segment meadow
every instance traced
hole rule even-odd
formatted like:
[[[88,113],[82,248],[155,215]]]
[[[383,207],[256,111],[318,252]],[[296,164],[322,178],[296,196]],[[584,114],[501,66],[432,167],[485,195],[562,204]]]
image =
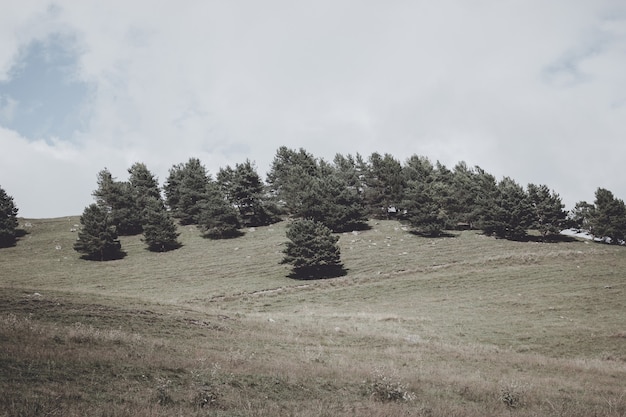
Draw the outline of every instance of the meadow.
[[[626,417],[626,248],[566,238],[556,243],[516,242],[491,238],[476,231],[454,231],[444,238],[417,237],[396,221],[371,221],[369,230],[341,234],[339,243],[348,275],[339,278],[301,281],[288,278],[289,267],[281,264],[286,222],[247,230],[242,237],[226,240],[204,240],[194,226],[180,227],[182,248],[168,253],[149,253],[139,236],[121,237],[125,258],[106,262],[84,261],[72,248],[79,218],[19,219],[25,233],[14,247],[0,249],[0,401],[0,416],[561,416]]]

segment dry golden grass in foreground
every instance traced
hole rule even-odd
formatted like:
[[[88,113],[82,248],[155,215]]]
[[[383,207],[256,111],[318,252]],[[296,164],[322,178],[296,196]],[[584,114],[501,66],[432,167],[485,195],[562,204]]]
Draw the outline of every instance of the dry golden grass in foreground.
[[[342,257],[349,275],[329,281],[295,281],[286,277],[288,269],[280,264],[285,224],[248,231],[242,238],[223,241],[202,240],[193,227],[181,228],[183,247],[177,251],[156,255],[145,250],[139,237],[122,238],[126,259],[103,263],[83,261],[71,250],[77,218],[29,221],[28,233],[16,247],[0,250],[0,397],[0,416],[54,415],[63,416],[255,416],[278,415],[309,416],[626,416],[626,344],[625,249],[576,241],[549,244],[495,240],[473,232],[454,233],[454,238],[428,239],[414,236],[392,221],[372,223],[372,230],[341,236]]]

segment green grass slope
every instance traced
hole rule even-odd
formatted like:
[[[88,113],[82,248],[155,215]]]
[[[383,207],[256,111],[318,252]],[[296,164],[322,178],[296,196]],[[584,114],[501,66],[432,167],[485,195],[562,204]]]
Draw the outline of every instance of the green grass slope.
[[[201,238],[194,226],[180,227],[182,248],[168,253],[147,252],[140,236],[121,238],[126,258],[102,263],[81,260],[72,247],[78,217],[20,221],[27,234],[13,247],[0,250],[0,392],[0,416],[54,415],[65,416],[254,416],[277,415],[304,416],[502,416],[626,416],[626,249],[575,240],[551,244],[497,240],[472,231],[456,232],[447,238],[431,239],[415,236],[393,221],[371,222],[372,230],[342,234],[339,241],[347,276],[328,280],[299,281],[288,278],[289,267],[279,264],[285,239],[285,223],[249,230],[238,239],[214,241]]]

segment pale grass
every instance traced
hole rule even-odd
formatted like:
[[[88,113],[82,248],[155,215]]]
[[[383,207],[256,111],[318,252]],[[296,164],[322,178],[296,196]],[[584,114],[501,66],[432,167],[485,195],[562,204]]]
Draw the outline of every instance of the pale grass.
[[[203,240],[193,225],[180,228],[183,248],[159,255],[146,251],[139,236],[121,238],[128,255],[123,259],[106,263],[82,261],[70,247],[77,234],[71,231],[77,217],[30,221],[29,233],[14,247],[0,251],[0,339],[3,368],[0,378],[7,408],[0,416],[47,414],[130,416],[198,415],[391,416],[409,415],[450,416],[583,416],[622,417],[626,414],[624,333],[625,249],[576,241],[550,244],[496,240],[471,231],[454,232],[454,237],[428,239],[411,235],[395,221],[372,222],[372,230],[341,234],[339,242],[348,275],[330,280],[298,281],[288,278],[288,267],[279,264],[284,241],[285,223],[249,230],[241,238],[219,241]],[[415,396],[410,402],[382,403],[372,399],[372,381],[379,370]],[[503,402],[503,389],[520,395],[519,405],[513,409]],[[212,404],[209,409],[198,406],[201,401]]]

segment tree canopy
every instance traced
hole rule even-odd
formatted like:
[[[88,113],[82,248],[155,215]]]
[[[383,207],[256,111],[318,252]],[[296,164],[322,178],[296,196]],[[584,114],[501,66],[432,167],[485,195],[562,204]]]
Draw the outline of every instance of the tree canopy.
[[[86,207],[80,219],[81,227],[78,232],[78,238],[74,245],[74,250],[82,254],[85,259],[102,261],[118,259],[124,256],[115,226],[109,213],[106,209],[99,205],[94,203]]]
[[[0,247],[12,246],[15,242],[17,235],[17,231],[18,223],[17,219],[18,209],[14,203],[13,197],[9,196],[4,189],[0,186]]]

